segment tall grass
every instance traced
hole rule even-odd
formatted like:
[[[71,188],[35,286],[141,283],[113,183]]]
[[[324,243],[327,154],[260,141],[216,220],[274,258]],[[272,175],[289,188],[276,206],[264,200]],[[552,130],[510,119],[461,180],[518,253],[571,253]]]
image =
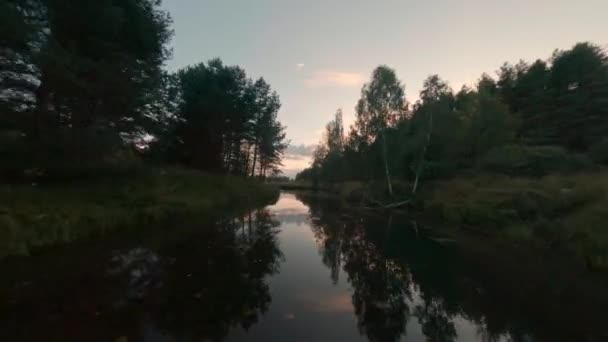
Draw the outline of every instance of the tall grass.
[[[154,224],[187,215],[208,216],[217,210],[227,210],[262,205],[277,199],[278,189],[239,178],[215,176],[195,171],[176,169],[149,169],[134,176],[112,179],[104,178],[95,180],[91,179],[68,183],[64,182],[44,185],[26,184],[0,186],[0,257],[16,254],[28,254],[32,247],[75,240],[98,235],[117,229]]]
[[[458,178],[434,184],[431,190],[424,194],[421,203],[425,213],[438,216],[443,220],[487,234],[493,234],[519,242],[525,242],[541,247],[568,252],[583,260],[591,268],[608,269],[608,189],[608,171],[600,171],[570,175],[554,175],[536,179],[484,175],[471,178]]]

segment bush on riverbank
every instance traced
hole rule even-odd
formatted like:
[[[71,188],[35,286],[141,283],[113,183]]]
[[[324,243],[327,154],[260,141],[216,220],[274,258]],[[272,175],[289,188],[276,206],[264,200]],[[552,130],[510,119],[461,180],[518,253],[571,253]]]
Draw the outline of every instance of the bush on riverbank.
[[[559,172],[569,172],[578,171],[589,167],[593,164],[589,159],[582,155],[571,152],[559,146],[529,146],[507,145],[493,149],[486,154],[483,159],[481,165],[484,170],[501,174],[516,176],[529,176],[538,177]]]
[[[431,215],[438,214],[443,221],[456,224],[486,234],[494,234],[514,241],[530,243],[539,247],[555,249],[572,253],[581,258],[592,268],[608,268],[608,230],[605,225],[608,220],[608,213],[605,209],[608,205],[608,174],[606,171],[565,176],[561,175],[548,176],[539,179],[511,178],[503,176],[487,175],[470,178],[458,178],[433,184],[431,189],[419,200],[424,212]]]
[[[434,220],[442,226],[462,228],[478,235],[491,235],[507,241],[526,244],[538,248],[550,249],[573,255],[593,269],[608,269],[608,210],[608,173],[605,169],[592,172],[554,175],[537,178],[512,177],[494,174],[464,174],[448,180],[428,182],[415,198],[411,197],[411,184],[396,182],[394,198],[386,196],[386,185],[382,182],[346,182],[333,184],[326,190],[354,206],[374,206],[413,198],[410,207],[425,217]]]
[[[114,229],[153,224],[181,216],[196,215],[200,217],[211,216],[214,210],[236,209],[263,205],[276,199],[278,195],[278,188],[239,178],[216,176],[194,171],[175,169],[149,169],[132,176],[112,179],[108,178],[78,181],[68,183],[4,185],[0,187],[0,257],[12,254],[26,254],[31,247],[45,245],[58,242],[66,242],[103,233]]]

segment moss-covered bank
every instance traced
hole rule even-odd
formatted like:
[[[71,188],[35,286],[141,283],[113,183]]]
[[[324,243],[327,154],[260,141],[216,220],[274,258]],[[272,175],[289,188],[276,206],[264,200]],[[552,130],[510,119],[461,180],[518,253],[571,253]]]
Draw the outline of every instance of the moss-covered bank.
[[[184,217],[208,218],[220,212],[232,212],[265,205],[277,200],[279,193],[278,188],[260,183],[239,178],[216,176],[194,171],[178,169],[149,169],[134,176],[111,179],[101,179],[40,185],[34,184],[0,185],[0,257],[18,254],[27,254],[34,247],[92,237],[118,229],[144,226]]]

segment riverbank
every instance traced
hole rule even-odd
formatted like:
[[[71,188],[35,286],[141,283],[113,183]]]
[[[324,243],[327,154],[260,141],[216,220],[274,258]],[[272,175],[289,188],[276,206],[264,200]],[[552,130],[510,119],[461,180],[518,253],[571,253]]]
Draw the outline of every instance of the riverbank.
[[[216,210],[241,210],[265,205],[278,199],[279,188],[240,178],[211,175],[195,171],[171,168],[173,169],[149,169],[134,175],[109,179],[97,179],[39,185],[35,184],[0,185],[0,256],[28,254],[32,248],[97,236],[113,230],[129,227],[150,225],[182,216],[211,217]]]
[[[608,230],[604,227],[608,219],[608,172],[603,170],[567,175],[553,175],[540,178],[511,177],[491,174],[464,175],[447,180],[426,183],[409,205],[408,209],[426,221],[431,221],[444,230],[449,229],[518,245],[538,249],[554,251],[573,258],[590,270],[608,270]],[[396,183],[394,198],[388,198],[381,183],[364,184],[352,182],[332,186],[331,192],[351,205],[358,206],[371,201],[386,203],[402,201],[410,197],[408,184]]]
[[[443,221],[475,233],[494,236],[512,242],[546,250],[553,250],[576,258],[590,270],[608,270],[608,232],[605,225],[608,220],[608,213],[605,209],[608,205],[608,175],[605,171],[570,175],[554,175],[538,179],[514,178],[492,175],[485,175],[467,179],[459,178],[433,184],[427,191],[423,192],[417,202],[418,208],[423,214],[437,216]]]
[[[608,306],[608,294],[605,290],[608,285],[607,273],[583,271],[576,260],[556,253],[546,253],[488,235],[474,234],[452,228],[439,220],[427,220],[404,211],[383,212],[378,210],[362,211],[353,206],[344,208],[336,196],[321,196],[309,192],[295,194],[298,198],[311,208],[311,214],[316,220],[312,222],[326,233],[318,235],[330,243],[319,243],[331,254],[337,246],[348,249],[359,248],[372,241],[370,252],[384,251],[383,255],[391,260],[390,265],[405,265],[411,276],[406,278],[420,283],[422,293],[433,296],[441,293],[434,303],[444,303],[447,307],[459,309],[466,313],[466,317],[477,317],[483,311],[489,314],[484,320],[490,329],[495,328],[508,330],[509,326],[533,328],[533,335],[540,341],[582,340],[595,341],[599,336],[607,337],[603,313]],[[370,260],[376,260],[367,253],[358,251],[341,254],[348,258],[364,256],[366,261],[360,265],[368,265]],[[357,236],[357,243],[351,244],[345,241],[337,243],[336,239],[348,240],[348,236]],[[537,340],[528,334],[528,340]],[[501,335],[494,330],[494,336]]]

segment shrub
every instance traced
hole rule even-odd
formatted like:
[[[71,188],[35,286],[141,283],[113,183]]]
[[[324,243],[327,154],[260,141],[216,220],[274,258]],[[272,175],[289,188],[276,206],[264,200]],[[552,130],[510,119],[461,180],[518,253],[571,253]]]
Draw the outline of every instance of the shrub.
[[[447,222],[466,226],[470,230],[493,234],[517,241],[527,241],[539,247],[563,251],[576,256],[589,267],[597,269],[608,270],[608,232],[606,225],[608,218],[608,173],[604,170],[591,172],[565,175],[553,175],[536,179],[495,175],[478,175],[474,177],[460,177],[437,183],[432,190],[423,194],[427,212],[440,217]]]
[[[481,163],[482,168],[489,171],[510,175],[527,176],[531,176],[538,177],[546,175],[552,172],[571,172],[587,168],[592,164],[590,160],[582,155],[573,153],[568,151],[563,148],[555,146],[543,146],[535,147],[512,145],[507,145],[493,149],[485,155]]]
[[[606,138],[602,140],[595,144],[590,148],[589,155],[594,162],[601,164],[608,164],[608,138]]]

